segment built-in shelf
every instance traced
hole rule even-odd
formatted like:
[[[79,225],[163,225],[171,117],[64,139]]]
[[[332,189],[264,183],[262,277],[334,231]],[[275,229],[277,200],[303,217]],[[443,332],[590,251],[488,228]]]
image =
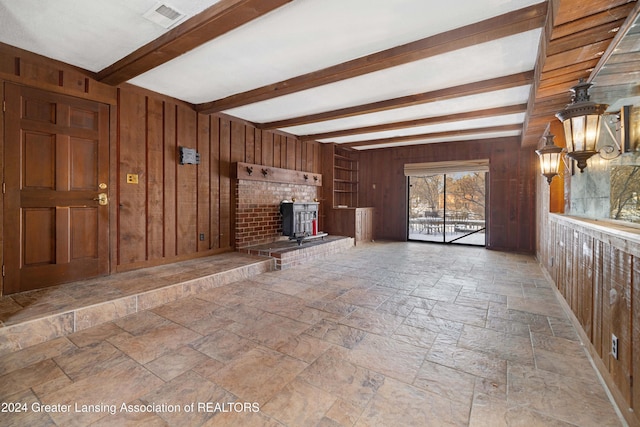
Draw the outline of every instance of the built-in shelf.
[[[350,157],[354,154],[344,149],[334,146],[333,159],[333,206],[343,206],[358,207],[358,168],[359,164],[357,159]]]

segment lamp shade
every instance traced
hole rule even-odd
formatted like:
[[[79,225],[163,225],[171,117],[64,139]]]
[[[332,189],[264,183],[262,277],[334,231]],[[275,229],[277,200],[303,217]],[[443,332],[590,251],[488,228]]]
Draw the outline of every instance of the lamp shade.
[[[540,161],[541,173],[547,178],[547,182],[550,184],[554,176],[558,175],[562,152],[564,151],[563,148],[556,146],[553,141],[555,135],[549,134],[545,136],[546,141],[544,146],[540,149],[536,150]]]
[[[583,173],[587,161],[590,157],[597,153],[596,146],[600,128],[600,116],[608,109],[608,104],[597,104],[589,100],[590,97],[588,91],[592,84],[582,81],[570,90],[573,92],[572,103],[566,106],[564,110],[555,115],[563,124],[567,146],[567,156],[577,161],[578,166]]]

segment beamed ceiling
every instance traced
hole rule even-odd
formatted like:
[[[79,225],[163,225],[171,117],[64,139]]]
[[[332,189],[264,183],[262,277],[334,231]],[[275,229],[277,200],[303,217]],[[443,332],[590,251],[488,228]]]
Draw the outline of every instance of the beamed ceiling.
[[[591,99],[614,104],[634,102],[640,73],[637,32],[633,27],[639,10],[635,0],[455,0],[451,2],[420,0],[173,0],[158,3],[154,0],[19,0],[0,0],[0,41],[87,70],[98,80],[113,85],[132,84],[191,103],[200,112],[225,114],[253,123],[256,127],[295,135],[303,139],[337,143],[358,150],[408,145],[503,137],[520,138],[523,146],[535,147],[555,114],[571,101],[569,89],[582,78],[596,83]],[[185,15],[166,28],[144,17],[145,13],[163,6]]]

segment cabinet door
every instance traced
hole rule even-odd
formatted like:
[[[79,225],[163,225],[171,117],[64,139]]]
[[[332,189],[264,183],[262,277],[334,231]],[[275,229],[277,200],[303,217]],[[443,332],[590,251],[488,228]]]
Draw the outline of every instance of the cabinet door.
[[[361,241],[362,241],[363,237],[363,225],[362,221],[363,217],[363,211],[360,209],[356,209],[355,212],[355,238],[356,242]]]

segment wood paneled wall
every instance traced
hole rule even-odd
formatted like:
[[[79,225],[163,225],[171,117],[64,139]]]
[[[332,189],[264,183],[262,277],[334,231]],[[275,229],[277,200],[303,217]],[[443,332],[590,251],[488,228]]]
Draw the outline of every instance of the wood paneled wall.
[[[8,81],[54,92],[110,104],[110,229],[111,271],[120,271],[172,262],[234,249],[234,228],[235,192],[231,166],[236,161],[316,173],[321,173],[320,143],[303,142],[294,137],[274,132],[262,131],[246,122],[222,115],[203,115],[196,112],[193,105],[125,84],[117,88],[95,81],[92,75],[62,63],[0,43],[0,95],[3,95],[3,82]],[[178,165],[178,150],[180,146],[197,149],[201,157],[201,165]],[[138,174],[138,184],[127,183],[126,174]],[[0,143],[4,133],[0,119]],[[0,167],[5,162],[0,149]]]
[[[581,326],[589,350],[618,403],[631,425],[640,425],[635,413],[640,409],[640,394],[633,391],[633,378],[640,376],[640,266],[640,238],[635,230],[628,234],[619,227],[609,228],[593,221],[572,218],[559,215],[542,213],[540,245],[538,255],[542,265],[546,269]],[[618,359],[614,357],[611,351],[613,334],[618,338]]]
[[[221,115],[199,115],[190,105],[137,88],[121,87],[118,98],[118,160],[117,166],[118,188],[118,249],[115,262],[119,270],[192,257],[197,254],[207,254],[234,249],[235,215],[235,183],[232,166],[236,161],[319,173],[321,169],[320,143],[302,142],[293,137],[260,130],[247,123]],[[200,165],[180,165],[178,157],[179,147],[195,148],[200,155]],[[138,174],[139,184],[127,184],[126,174]]]
[[[359,205],[375,207],[375,235],[377,239],[405,240],[407,236],[407,185],[403,170],[406,163],[413,163],[481,159],[490,159],[490,167],[488,193],[488,248],[524,252],[534,252],[535,216],[535,153],[530,149],[521,149],[517,138],[498,138],[500,139],[423,145],[363,151],[359,153],[360,167]]]

